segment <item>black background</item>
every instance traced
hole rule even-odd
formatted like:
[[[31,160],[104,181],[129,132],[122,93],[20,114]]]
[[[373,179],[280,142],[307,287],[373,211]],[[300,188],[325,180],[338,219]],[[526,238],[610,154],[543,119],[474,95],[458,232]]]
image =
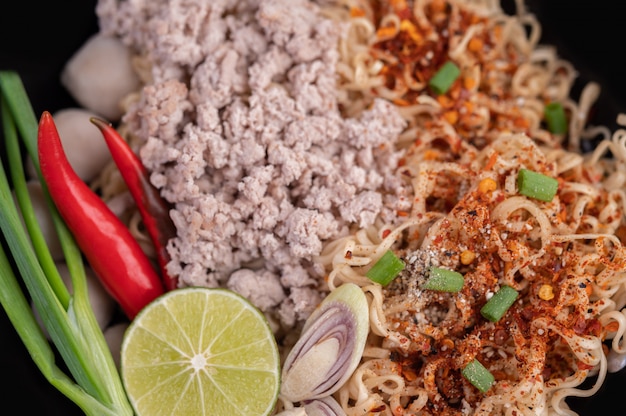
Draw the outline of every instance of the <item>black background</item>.
[[[12,1],[12,10],[0,11],[0,68],[19,71],[38,117],[44,109],[52,112],[76,104],[59,83],[59,75],[64,64],[92,33],[98,30],[94,0],[34,1]],[[575,98],[584,84],[591,79],[603,85],[600,99],[594,109],[592,124],[607,124],[615,128],[615,117],[620,110],[626,112],[626,73],[623,61],[626,50],[626,17],[618,3],[610,0],[598,0],[587,2],[556,0],[546,1],[532,0],[527,2],[528,7],[539,17],[542,24],[542,43],[554,44],[562,57],[571,61],[580,73],[574,91]],[[5,314],[0,312],[0,374],[3,379],[3,409],[15,408],[17,413],[27,415],[82,415],[78,408],[48,384],[32,361]],[[626,391],[626,371],[610,375],[600,393],[591,398],[567,400],[582,416],[613,413],[626,414],[623,395]],[[508,7],[513,1],[505,0]]]

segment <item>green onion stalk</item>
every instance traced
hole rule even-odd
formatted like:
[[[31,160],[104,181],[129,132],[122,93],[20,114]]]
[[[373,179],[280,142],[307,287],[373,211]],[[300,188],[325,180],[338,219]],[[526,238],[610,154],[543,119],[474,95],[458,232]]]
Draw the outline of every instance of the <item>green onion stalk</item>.
[[[543,174],[526,169],[519,169],[517,180],[517,184],[519,193],[528,197],[546,202],[552,201],[558,190],[558,180]]]
[[[80,251],[49,196],[40,172],[37,151],[37,119],[19,75],[12,71],[0,71],[0,108],[10,176],[0,160],[0,228],[9,253],[0,245],[0,303],[35,363],[48,382],[82,409],[86,415],[111,416],[133,415],[133,411],[125,392],[121,378],[89,301],[84,264]],[[38,224],[27,189],[20,147],[20,138],[39,175],[71,277],[73,293],[65,286],[44,239],[42,231]],[[69,371],[69,376],[56,365],[53,345],[60,354]],[[30,306],[30,297],[53,344],[49,343]]]
[[[366,276],[371,280],[384,286],[388,285],[392,281],[396,278],[399,273],[405,268],[404,262],[397,257],[393,251],[387,250],[379,260],[367,271]]]
[[[464,284],[464,278],[462,274],[455,271],[445,269],[437,267],[431,267],[429,279],[425,283],[423,286],[424,289],[453,293],[461,290]]]
[[[517,290],[509,286],[504,285],[493,295],[481,309],[480,312],[485,318],[493,322],[499,321],[513,304],[517,298],[518,294]]]
[[[466,365],[462,371],[462,375],[473,385],[483,393],[487,392],[495,382],[495,378],[476,358]]]

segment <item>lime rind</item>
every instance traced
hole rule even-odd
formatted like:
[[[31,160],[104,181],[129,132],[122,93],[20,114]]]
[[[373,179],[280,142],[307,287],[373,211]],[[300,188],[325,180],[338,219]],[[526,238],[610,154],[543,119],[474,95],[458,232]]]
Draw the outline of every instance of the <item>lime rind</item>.
[[[194,288],[175,289],[159,297],[138,314],[127,330],[122,346],[121,363],[122,376],[130,401],[138,415],[220,415],[266,415],[272,413],[277,400],[280,382],[280,362],[277,344],[265,316],[245,298],[227,289]]]

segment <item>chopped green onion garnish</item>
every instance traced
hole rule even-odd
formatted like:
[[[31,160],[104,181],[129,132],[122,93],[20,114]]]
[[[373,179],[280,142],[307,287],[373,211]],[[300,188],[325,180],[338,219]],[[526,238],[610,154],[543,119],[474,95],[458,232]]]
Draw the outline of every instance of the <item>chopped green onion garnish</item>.
[[[566,133],[567,129],[567,120],[563,106],[557,102],[551,102],[545,106],[544,111],[544,117],[546,122],[548,126],[549,131],[554,134],[562,134]]]
[[[525,169],[520,169],[517,179],[517,186],[520,194],[536,199],[547,202],[551,201],[555,196],[558,189],[558,180],[540,173]]]
[[[405,265],[391,250],[388,250],[370,269],[366,274],[369,279],[384,286],[388,284],[404,269]]]
[[[437,94],[445,94],[459,76],[460,74],[460,69],[455,63],[451,61],[447,61],[434,75],[429,81],[429,85],[433,91]]]
[[[431,267],[429,279],[424,283],[423,287],[424,289],[447,292],[457,292],[461,290],[464,283],[464,279],[463,275],[457,272],[437,267]]]
[[[462,371],[462,375],[473,385],[484,394],[491,387],[495,380],[494,376],[476,359],[473,360],[464,367]]]
[[[497,322],[502,317],[515,301],[519,293],[514,288],[505,285],[489,299],[487,303],[480,310],[481,314],[487,319],[493,322]]]

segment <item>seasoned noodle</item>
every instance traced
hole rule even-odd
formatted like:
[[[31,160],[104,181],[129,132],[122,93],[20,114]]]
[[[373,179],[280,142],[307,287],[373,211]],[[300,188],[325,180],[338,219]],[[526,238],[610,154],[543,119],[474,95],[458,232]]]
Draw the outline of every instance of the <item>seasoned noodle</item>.
[[[335,397],[348,415],[574,414],[564,400],[570,396],[587,397],[596,393],[607,375],[607,348],[621,352],[625,327],[626,249],[622,246],[625,227],[626,131],[619,129],[611,135],[606,127],[587,127],[586,118],[600,91],[595,83],[587,85],[576,103],[570,95],[576,73],[571,64],[559,58],[554,48],[538,45],[541,27],[520,1],[515,15],[506,15],[497,1],[416,0],[376,2],[346,1],[329,14],[346,14],[351,23],[339,47],[340,100],[346,115],[353,116],[367,108],[375,97],[383,97],[395,103],[409,124],[400,141],[407,152],[397,171],[411,184],[413,202],[410,212],[399,212],[397,223],[378,223],[328,244],[318,260],[326,265],[330,290],[350,281],[361,286],[370,301],[370,336],[359,367]],[[516,179],[521,168],[531,170],[559,180],[555,198],[546,202],[520,195]],[[385,288],[369,280],[364,274],[390,248],[407,267]],[[422,289],[431,266],[454,270],[464,275],[464,287],[457,294]],[[498,322],[490,322],[481,316],[480,309],[503,284],[518,290],[518,299]],[[461,75],[448,93],[437,96],[428,91],[427,81],[445,60],[453,60],[461,69]],[[496,378],[491,388],[483,394],[461,375],[462,368],[475,358]],[[546,127],[543,111],[546,103],[560,102],[569,116],[567,134],[552,134]],[[602,138],[594,153],[580,154],[581,140]],[[580,385],[591,376],[594,383],[585,390]]]
[[[420,198],[431,200],[396,228],[381,224],[366,233],[379,235],[379,239],[366,238],[363,230],[335,245],[329,245],[324,258],[330,260],[329,286],[336,287],[346,282],[361,284],[371,300],[371,336],[360,368],[338,395],[348,414],[367,414],[373,409],[386,409],[382,414],[413,414],[460,414],[465,406],[477,414],[552,414],[565,413],[564,397],[590,395],[596,392],[607,373],[603,341],[625,331],[621,310],[626,274],[626,252],[618,236],[624,209],[623,183],[619,188],[607,188],[605,182],[590,182],[589,172],[595,172],[592,155],[558,176],[564,183],[551,203],[533,201],[506,190],[506,181],[522,167],[554,173],[559,161],[547,159],[544,151],[525,136],[504,134],[477,154],[458,162],[470,167],[454,182],[447,179],[460,174],[441,163],[413,158],[406,166],[421,166]],[[389,285],[383,288],[364,277],[364,272],[390,247],[408,264],[405,270]],[[475,312],[504,283],[520,291],[520,298],[500,322],[490,323]],[[466,282],[461,292],[452,294],[419,289],[432,265],[462,272]],[[497,382],[485,396],[469,388],[460,375],[460,369],[475,357],[495,375]],[[591,375],[598,375],[594,387],[586,392],[575,388]],[[431,184],[444,180],[455,185],[439,196]],[[624,170],[625,159],[614,162],[612,169]],[[613,140],[613,147],[624,145]],[[580,190],[569,185],[584,185]]]

